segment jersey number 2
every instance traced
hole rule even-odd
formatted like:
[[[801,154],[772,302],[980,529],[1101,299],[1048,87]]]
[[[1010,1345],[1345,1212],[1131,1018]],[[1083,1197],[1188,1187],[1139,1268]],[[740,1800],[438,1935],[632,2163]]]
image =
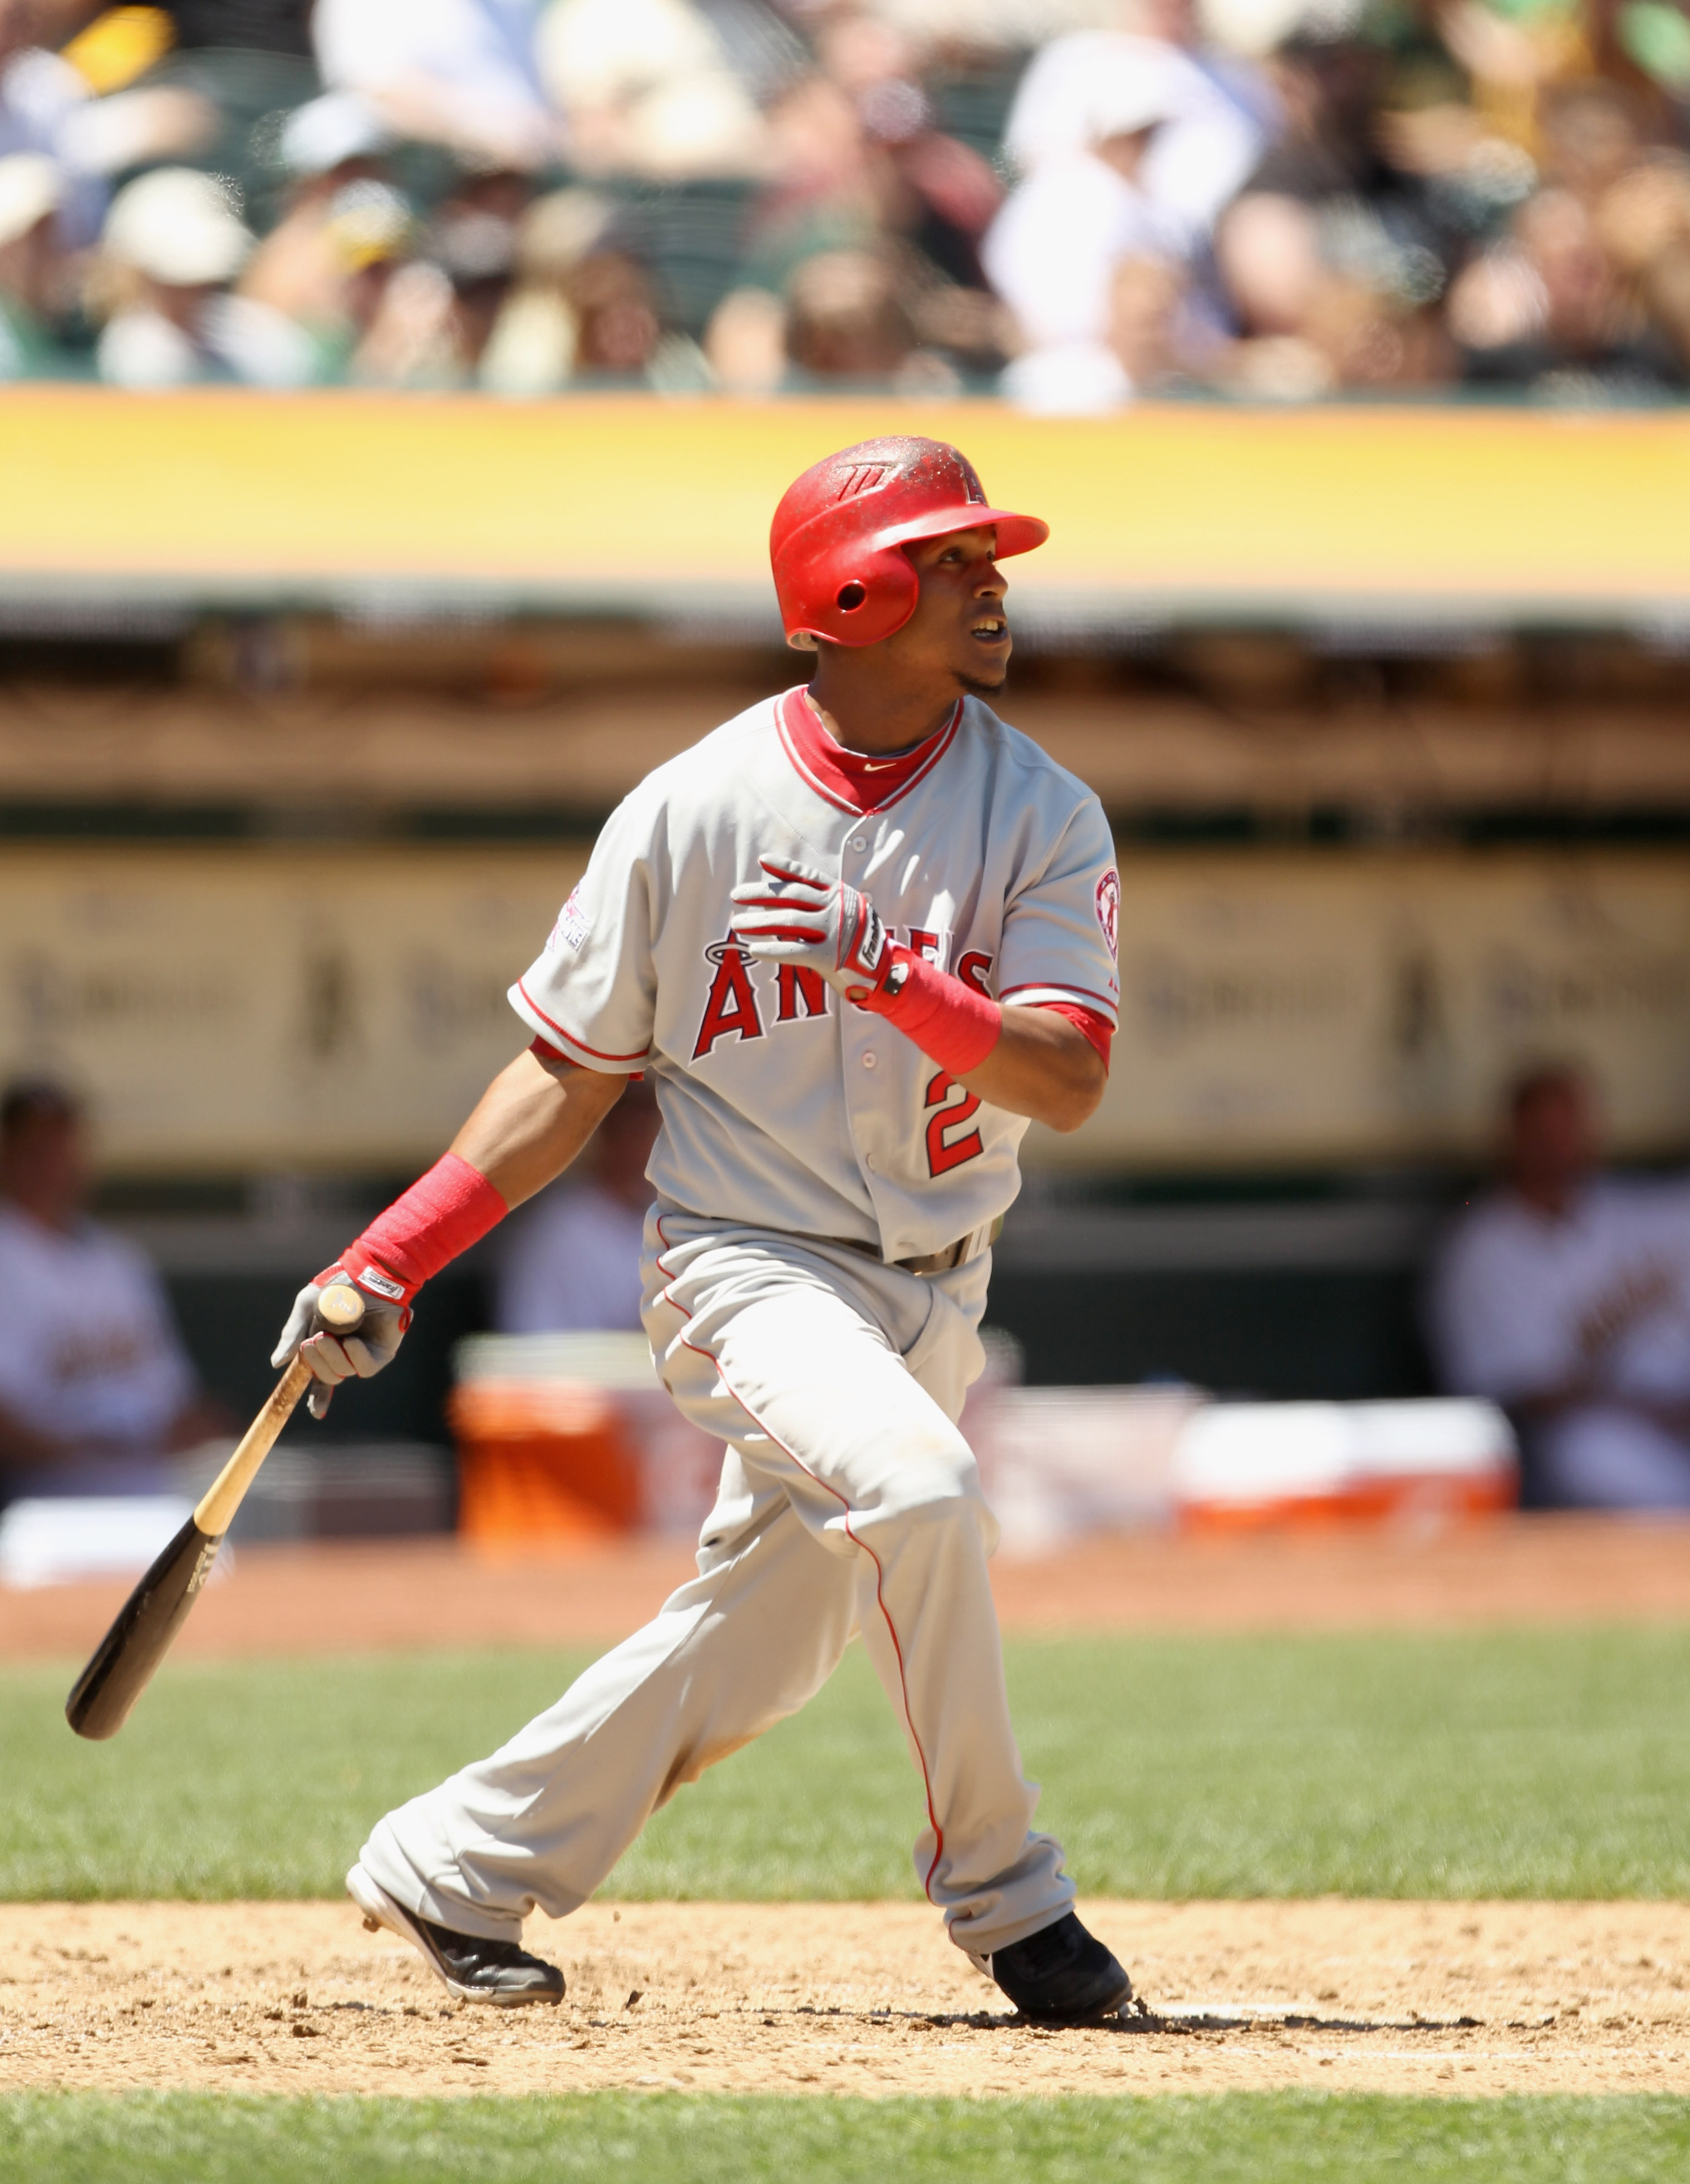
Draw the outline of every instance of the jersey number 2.
[[[983,1145],[979,1129],[970,1129],[962,1136],[947,1139],[946,1133],[973,1117],[981,1105],[979,1096],[968,1092],[942,1070],[929,1084],[924,1096],[923,1107],[934,1110],[926,1125],[925,1141],[930,1177],[936,1178],[982,1154]],[[949,1104],[949,1096],[953,1091],[962,1095],[959,1101]]]

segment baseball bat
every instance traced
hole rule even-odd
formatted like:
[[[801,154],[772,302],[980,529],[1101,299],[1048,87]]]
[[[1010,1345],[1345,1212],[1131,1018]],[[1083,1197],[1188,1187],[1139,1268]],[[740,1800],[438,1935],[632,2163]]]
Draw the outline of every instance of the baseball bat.
[[[141,1579],[81,1674],[66,1701],[66,1719],[77,1735],[97,1741],[109,1738],[120,1729],[165,1656],[210,1572],[223,1537],[261,1465],[312,1378],[309,1366],[297,1355],[187,1521]],[[364,1318],[364,1301],[354,1289],[339,1283],[325,1289],[316,1306],[318,1319],[337,1334],[353,1333]]]

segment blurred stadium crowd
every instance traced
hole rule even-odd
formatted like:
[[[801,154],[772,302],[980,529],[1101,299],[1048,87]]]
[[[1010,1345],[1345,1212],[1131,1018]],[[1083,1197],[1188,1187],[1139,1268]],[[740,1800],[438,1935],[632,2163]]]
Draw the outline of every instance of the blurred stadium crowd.
[[[92,0],[0,0],[0,377],[88,377],[137,388],[203,382],[486,390],[511,396],[605,384],[756,393],[854,384],[935,393],[996,387],[1035,410],[1102,411],[1143,393],[1298,400],[1356,391],[1509,390],[1558,401],[1660,399],[1690,383],[1690,0],[200,0],[102,9]]]

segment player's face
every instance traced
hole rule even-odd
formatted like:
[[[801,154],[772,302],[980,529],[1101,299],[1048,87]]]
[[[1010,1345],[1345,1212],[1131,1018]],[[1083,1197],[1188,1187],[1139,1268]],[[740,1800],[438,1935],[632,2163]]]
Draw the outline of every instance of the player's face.
[[[912,619],[884,644],[905,664],[945,674],[968,691],[988,694],[1002,688],[1012,645],[1003,602],[1007,584],[995,561],[996,532],[989,526],[950,533],[938,538],[914,543],[906,549],[920,579],[919,600]]]
[[[1598,1128],[1592,1100],[1581,1083],[1570,1078],[1545,1084],[1514,1120],[1512,1163],[1518,1173],[1556,1185],[1582,1178],[1597,1166],[1599,1156]]]
[[[72,1223],[89,1195],[92,1172],[86,1135],[78,1120],[68,1115],[47,1114],[30,1120],[0,1147],[0,1194],[11,1198],[49,1226],[65,1227]]]

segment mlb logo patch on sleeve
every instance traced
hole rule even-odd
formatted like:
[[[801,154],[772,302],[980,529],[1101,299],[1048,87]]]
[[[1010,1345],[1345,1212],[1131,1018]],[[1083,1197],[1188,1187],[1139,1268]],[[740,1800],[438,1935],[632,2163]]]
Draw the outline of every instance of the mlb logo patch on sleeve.
[[[558,917],[549,941],[549,949],[555,953],[560,945],[566,945],[572,952],[579,952],[591,929],[591,922],[580,904],[580,891],[578,884],[566,902]]]

